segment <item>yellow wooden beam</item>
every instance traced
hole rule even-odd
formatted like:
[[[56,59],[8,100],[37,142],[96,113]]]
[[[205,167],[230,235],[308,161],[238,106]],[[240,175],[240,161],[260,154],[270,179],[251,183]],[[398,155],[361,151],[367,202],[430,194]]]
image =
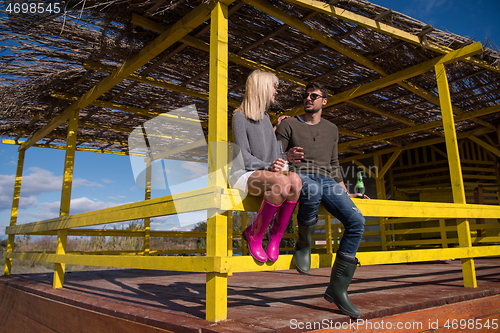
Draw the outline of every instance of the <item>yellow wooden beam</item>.
[[[477,144],[495,155],[495,156],[500,157],[500,150],[497,148],[485,142],[477,137],[473,135],[471,135],[467,137],[469,139]]]
[[[366,173],[372,178],[374,179],[378,179],[377,174],[372,172],[371,169],[371,168],[366,167],[364,164],[357,160],[355,160],[354,163],[358,166]]]
[[[79,151],[91,152],[108,154],[117,155],[122,155],[129,156],[127,155],[136,156],[145,156],[145,154],[132,153],[120,151],[115,151],[104,149],[97,149],[85,148],[77,147],[76,150]],[[45,148],[56,149],[65,149],[65,146],[54,144],[40,144],[36,143],[38,144],[33,145],[33,147]],[[21,145],[23,141],[3,139],[1,144]]]
[[[126,78],[136,70],[158,55],[208,19],[211,11],[215,5],[215,1],[206,4],[202,4],[198,6],[141,50],[138,54],[124,64],[114,72],[108,76],[92,88],[75,102],[68,107],[45,126],[36,132],[18,148],[23,150],[28,148],[34,144],[60,125],[69,118],[72,113],[85,107]]]
[[[228,52],[229,61],[233,62],[248,68],[256,70],[261,70],[274,73],[277,77],[283,80],[297,85],[303,87],[307,86],[307,82],[296,77],[274,69],[246,58],[230,52]],[[139,15],[133,14],[132,19],[132,23],[136,25],[141,26],[155,32],[161,33],[166,27],[158,23],[143,17]],[[210,52],[210,45],[204,41],[188,35],[179,41],[194,48],[207,52]],[[238,103],[237,107],[242,103]]]
[[[372,61],[332,38],[328,37],[323,33],[302,22],[301,20],[289,15],[275,7],[262,0],[243,0],[244,2],[249,4],[269,15],[283,22],[293,28],[315,39],[323,44],[348,57],[368,68],[382,75],[386,75],[383,69],[378,65]]]
[[[444,137],[438,138],[416,142],[412,144],[401,148],[397,147],[386,148],[373,153],[362,154],[346,157],[341,159],[340,162],[341,164],[349,162],[356,160],[372,157],[377,154],[391,154],[400,149],[406,150],[411,149],[429,146],[431,150],[434,150],[440,154],[447,159],[447,154],[434,147],[433,145],[444,142]],[[476,132],[475,130],[461,133],[457,135],[459,139],[465,138],[470,135]],[[485,128],[481,130],[481,135],[486,133],[495,132],[490,129]]]
[[[383,167],[378,173],[378,180],[383,179],[384,176],[390,168],[396,161],[398,157],[399,157],[403,150],[404,149],[399,149],[394,152],[386,163]]]
[[[461,60],[465,57],[482,52],[482,47],[480,42],[478,42],[454,51],[442,56],[440,56],[422,63],[370,82],[359,87],[353,88],[328,98],[328,103],[323,107],[326,108],[347,101],[386,87],[404,80],[424,73],[434,68],[435,65],[439,63],[447,64],[456,61]],[[285,113],[290,116],[300,115],[304,113],[303,107],[298,108]]]
[[[224,188],[228,185],[226,180],[228,160],[227,148],[228,136],[228,114],[227,110],[228,78],[228,6],[218,1],[211,15],[210,47],[209,76],[209,89],[210,93],[209,106],[209,126],[208,130],[209,160],[209,172],[208,185]],[[206,276],[206,320],[217,322],[227,318],[227,273],[209,272]],[[212,209],[207,211],[208,216],[207,225],[207,257],[227,257],[228,212],[223,212]],[[217,172],[223,170],[225,172]]]
[[[404,263],[435,261],[456,258],[483,257],[496,256],[500,254],[500,246],[479,246],[481,247],[463,248],[429,249],[419,250],[380,251],[360,252],[356,255],[363,265],[374,265]],[[251,256],[244,256],[232,257],[226,258],[225,266],[222,266],[223,271],[230,272],[272,271],[277,270],[287,270],[294,269],[293,262],[293,255],[280,255],[279,259],[274,263],[269,262],[256,265],[255,262]],[[334,263],[336,254],[317,254],[313,253],[311,256],[311,268],[331,267]]]
[[[185,117],[181,117],[170,115],[167,113],[162,113],[136,107],[130,106],[125,105],[113,102],[109,102],[96,99],[88,104],[91,105],[98,106],[121,111],[129,113],[152,117],[156,117],[161,116],[170,121],[175,122],[189,124],[201,123],[202,125],[205,123],[198,119],[194,119]],[[52,92],[51,95],[52,97],[65,100],[77,100],[82,97],[79,97],[68,93],[56,92]]]
[[[449,165],[452,191],[454,203],[461,204],[466,204],[466,199],[457,139],[454,122],[451,99],[449,91],[448,81],[446,75],[445,65],[440,63],[435,65],[435,72],[439,93],[439,97],[441,109]],[[467,287],[477,287],[477,283],[476,278],[474,262],[471,258],[462,259],[462,267],[464,279],[464,285]],[[459,219],[457,227],[460,247],[470,248],[472,244],[468,219]]]
[[[176,214],[216,208],[220,207],[220,188],[210,187],[152,199],[113,207],[105,209],[50,219],[42,221],[7,227],[6,234],[18,234],[49,231],[54,230],[93,226],[96,225],[154,217]]]
[[[424,41],[418,36],[392,26],[358,14],[349,11],[343,8],[336,7],[327,3],[315,0],[285,0],[299,6],[313,10],[324,14],[331,15],[344,20],[354,23],[358,25],[396,38],[425,48],[439,53],[446,54],[453,50],[447,47],[428,40]],[[464,59],[465,61],[492,71],[500,72],[500,68],[490,65],[485,61],[471,56]]]
[[[408,134],[426,130],[442,126],[444,121],[440,120],[403,129],[366,138],[351,141],[344,143],[339,144],[339,151],[343,151],[350,148],[350,147],[369,142],[378,141],[395,137]],[[471,119],[480,116],[491,114],[500,111],[500,105],[494,106],[475,111],[465,113],[454,117],[454,121],[457,122]]]
[[[187,257],[177,256],[146,256],[108,255],[98,255],[52,254],[42,253],[36,254],[34,253],[10,252],[7,257],[15,259],[48,262],[59,262],[67,264],[92,266],[115,267],[138,269],[167,270],[172,271],[195,272],[210,272],[221,271],[221,258],[216,257],[194,256]]]
[[[70,115],[68,123],[68,130],[66,142],[66,149],[64,171],[61,195],[59,216],[61,217],[68,216],[70,211],[70,207],[75,157],[78,126],[79,111],[76,111]],[[64,263],[55,263],[53,281],[53,289],[62,288],[64,283],[65,265]],[[57,241],[56,254],[60,254],[64,255],[66,253],[67,237],[67,229],[58,230]]]
[[[143,75],[134,74],[130,74],[127,79],[134,81],[143,83],[178,92],[191,96],[206,100],[210,99],[209,98],[209,94],[201,91],[168,82],[168,81],[157,79]],[[110,73],[114,72],[116,69],[116,67],[101,64],[97,62],[89,60],[85,60],[83,64],[83,68],[91,69],[103,72]],[[232,106],[237,107],[242,103],[234,100],[229,100],[228,104]],[[133,14],[134,16],[138,16],[137,14]]]
[[[408,81],[404,80],[398,84],[399,85],[415,94],[420,97],[434,104],[435,105],[439,106],[439,98],[430,92]],[[471,118],[471,120],[483,126],[488,127],[492,129],[496,129],[496,126],[492,125],[487,122],[477,118]],[[466,113],[465,111],[454,105],[452,105],[453,112],[458,115]]]
[[[24,165],[25,154],[25,150],[23,150],[18,152],[18,157],[14,187],[13,197],[10,220],[10,226],[15,226],[17,223],[17,219],[18,215],[20,194],[22,181],[22,176]],[[5,261],[4,272],[4,276],[8,276],[11,275],[12,263],[12,259],[6,258]],[[15,235],[9,235],[7,245],[6,252],[12,252],[14,248],[15,242]]]

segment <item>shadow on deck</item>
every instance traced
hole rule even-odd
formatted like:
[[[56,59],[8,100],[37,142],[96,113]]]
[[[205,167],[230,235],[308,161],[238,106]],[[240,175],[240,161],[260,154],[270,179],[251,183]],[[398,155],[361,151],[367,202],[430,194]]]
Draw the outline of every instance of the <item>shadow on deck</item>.
[[[313,269],[309,275],[301,275],[294,271],[280,271],[236,273],[228,278],[228,320],[216,323],[205,321],[205,274],[163,271],[139,270],[108,270],[66,273],[64,289],[52,290],[52,274],[26,274],[0,278],[0,331],[15,330],[20,331],[57,332],[160,332],[166,331],[183,332],[295,332],[318,329],[347,327],[349,318],[344,316],[332,305],[322,298],[329,280],[330,268]],[[392,318],[401,322],[420,321],[424,331],[438,319],[441,328],[447,319],[458,321],[462,318],[500,318],[500,259],[475,259],[478,288],[463,288],[460,260],[420,263],[358,267],[349,291],[352,302],[363,311],[364,326]],[[447,317],[439,316],[439,310],[429,308],[444,306]],[[350,331],[361,328],[349,326]]]

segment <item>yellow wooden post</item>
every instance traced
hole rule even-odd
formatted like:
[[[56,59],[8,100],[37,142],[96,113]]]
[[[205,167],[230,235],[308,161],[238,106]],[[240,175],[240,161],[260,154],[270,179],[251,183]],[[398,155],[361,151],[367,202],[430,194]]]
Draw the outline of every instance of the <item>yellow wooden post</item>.
[[[325,227],[326,245],[326,249],[327,253],[333,253],[332,240],[332,233],[331,218],[332,216],[328,214],[325,219]]]
[[[435,65],[435,71],[439,93],[439,97],[446,143],[451,182],[454,203],[459,204],[466,204],[465,192],[459,154],[451,101],[447,77],[444,63],[439,63]],[[469,287],[477,287],[474,262],[473,258],[462,258],[462,267],[464,279],[464,286]],[[472,245],[470,232],[469,221],[464,219],[459,219],[457,228],[460,247],[471,247]]]
[[[247,213],[248,212],[244,211],[242,212],[241,213],[242,220],[241,227],[241,232],[243,233],[247,226]],[[248,255],[248,247],[245,240],[244,240],[242,236],[242,256],[244,256]]]
[[[444,248],[448,248],[448,243],[447,236],[445,219],[439,219],[440,237],[441,235],[442,247]]]
[[[388,168],[383,167],[382,162],[381,156],[379,154],[375,154],[373,158],[374,158],[374,164],[378,171],[378,178],[375,179],[376,183],[377,199],[382,200],[386,200],[386,189],[385,185],[384,176],[387,171],[397,158],[402,150],[400,150],[398,154],[394,153],[391,157],[391,160],[387,162]],[[387,248],[387,244],[386,246],[387,240],[386,231],[387,223],[388,219],[384,217],[380,217],[379,221],[381,240],[381,249],[386,252]]]
[[[227,127],[228,119],[227,114],[228,72],[228,12],[227,5],[219,1],[212,10],[211,19],[210,48],[209,77],[209,125],[208,134],[210,163],[209,186],[227,187],[226,182],[222,174],[214,171],[227,167],[227,150],[219,144],[227,142],[228,131]],[[227,273],[209,272],[206,277],[207,282],[206,289],[206,319],[210,321],[217,321],[227,319]],[[218,213],[207,221],[207,257],[227,257],[227,232],[228,213]]]
[[[17,223],[20,194],[23,170],[25,154],[25,150],[21,150],[18,155],[18,159],[14,189],[12,207],[11,211],[10,226],[15,226]],[[8,258],[5,258],[4,276],[8,276],[11,274],[12,264],[12,259]],[[14,247],[15,238],[15,234],[13,234],[8,236],[8,241],[6,251],[8,252],[12,252]]]
[[[151,190],[152,168],[152,160],[148,157],[146,163],[146,169],[145,192],[145,200],[151,200]],[[144,245],[143,243],[144,256],[149,256],[150,252],[150,217],[146,217],[144,220]]]
[[[60,216],[68,216],[70,211],[71,192],[72,188],[73,173],[76,145],[79,112],[75,111],[69,118],[65,162],[63,183],[62,188],[60,210]],[[53,282],[53,288],[62,288],[64,283],[65,263],[55,263],[55,266]],[[56,254],[66,254],[67,233],[67,229],[59,229],[57,236],[57,241]]]

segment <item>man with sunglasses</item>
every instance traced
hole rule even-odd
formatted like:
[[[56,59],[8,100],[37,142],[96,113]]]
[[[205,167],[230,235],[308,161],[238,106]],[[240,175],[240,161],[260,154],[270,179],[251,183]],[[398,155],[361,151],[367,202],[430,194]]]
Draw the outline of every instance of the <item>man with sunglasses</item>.
[[[323,108],[327,101],[328,92],[325,86],[318,82],[311,82],[306,86],[305,91],[302,95],[305,114],[282,120],[276,131],[277,139],[283,143],[290,163],[290,170],[296,172],[300,177],[303,184],[297,217],[299,229],[299,238],[296,244],[294,262],[297,270],[304,275],[310,271],[312,238],[318,221],[318,210],[320,203],[331,214],[340,220],[344,227],[344,231],[331,273],[330,283],[324,295],[325,299],[336,304],[341,312],[353,318],[357,318],[361,315],[361,311],[349,301],[347,290],[359,262],[356,255],[363,233],[365,219],[360,211],[350,199],[356,195],[349,194],[344,183],[338,157],[338,130],[335,124],[321,118]]]

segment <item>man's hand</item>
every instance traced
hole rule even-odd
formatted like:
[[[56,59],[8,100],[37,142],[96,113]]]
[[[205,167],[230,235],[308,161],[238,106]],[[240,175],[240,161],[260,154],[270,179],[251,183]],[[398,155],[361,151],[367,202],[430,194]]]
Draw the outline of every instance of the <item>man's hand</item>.
[[[302,152],[303,148],[301,147],[294,147],[290,149],[289,149],[286,153],[288,161],[292,163],[296,162],[300,162],[304,156],[304,153]]]
[[[358,198],[371,199],[366,195],[364,195],[360,193],[355,193],[353,194],[349,194],[349,197],[352,198]]]

